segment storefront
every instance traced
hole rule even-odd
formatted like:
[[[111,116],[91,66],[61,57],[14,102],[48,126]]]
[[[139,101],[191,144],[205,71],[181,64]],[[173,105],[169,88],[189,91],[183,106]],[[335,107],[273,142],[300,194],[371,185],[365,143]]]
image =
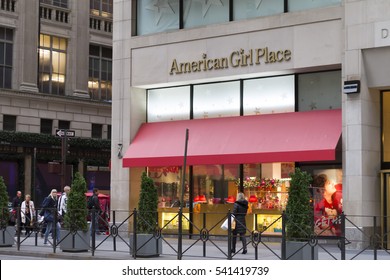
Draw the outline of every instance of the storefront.
[[[360,1],[299,1],[307,10],[289,10],[263,9],[268,15],[216,23],[218,16],[210,17],[215,6],[191,11],[204,16],[187,18],[185,13],[183,27],[177,19],[177,27],[168,24],[167,20],[178,14],[163,10],[149,10],[142,6],[130,8],[151,16],[156,15],[155,25],[142,26],[143,21],[138,21],[138,29],[145,32],[129,34],[128,30],[134,30],[135,17],[128,19],[120,16],[113,21],[125,30],[114,39],[114,48],[118,45],[114,67],[120,75],[114,83],[117,90],[113,98],[113,123],[112,184],[118,187],[112,191],[112,208],[129,209],[137,208],[140,174],[146,168],[159,187],[160,209],[167,221],[177,205],[176,199],[184,188],[186,200],[186,211],[215,211],[217,206],[225,213],[229,206],[228,199],[239,190],[244,192],[254,211],[266,215],[257,217],[256,226],[272,223],[273,214],[277,215],[284,207],[284,192],[288,185],[288,172],[297,166],[313,175],[316,179],[312,186],[314,209],[323,207],[321,200],[328,187],[335,195],[334,208],[343,209],[360,228],[349,228],[354,239],[371,231],[374,226],[367,216],[389,215],[387,147],[386,137],[386,102],[380,98],[390,89],[388,78],[390,25],[388,15],[389,4]],[[181,185],[186,127],[189,129],[189,140],[185,187]],[[353,93],[343,89],[344,82],[358,81],[360,89]],[[263,192],[262,179],[276,180],[275,189]],[[337,115],[337,120],[318,120],[321,111]],[[248,124],[251,118],[258,120],[272,119],[269,125]],[[245,187],[246,178],[260,184],[260,188]],[[313,114],[297,122],[288,122],[306,113]],[[315,223],[320,227],[330,222],[319,217]],[[386,233],[390,221],[384,219],[380,224]],[[200,25],[186,27],[189,20],[201,21]],[[309,132],[299,131],[306,124],[310,127]],[[233,1],[236,8],[240,7],[242,1]],[[309,152],[302,149],[314,143]],[[251,10],[260,12],[261,4]],[[327,7],[313,7],[325,2]],[[297,1],[283,1],[290,4]],[[298,136],[294,142],[291,136]],[[328,138],[329,130],[333,136]]]

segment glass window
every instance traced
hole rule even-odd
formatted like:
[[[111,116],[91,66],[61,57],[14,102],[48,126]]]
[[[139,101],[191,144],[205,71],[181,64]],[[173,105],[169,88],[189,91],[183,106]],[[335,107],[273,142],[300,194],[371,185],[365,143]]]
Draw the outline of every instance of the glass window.
[[[107,127],[107,139],[109,139],[110,141],[111,137],[112,127],[113,126],[109,125]]]
[[[245,80],[244,83],[244,97],[243,99],[244,115],[252,115],[287,112],[294,112],[295,108],[295,97],[294,93],[295,91],[294,78],[293,74],[288,76],[284,76]]]
[[[12,84],[12,76],[13,56],[13,30],[11,29],[0,27],[0,88],[11,88]]]
[[[254,18],[257,17],[274,15],[275,14],[279,14],[284,12],[284,0],[255,0],[257,1],[249,0],[234,0],[233,2],[234,20]]]
[[[70,121],[60,120],[58,122],[58,128],[61,129],[70,129]]]
[[[184,14],[183,16],[184,28],[189,28],[206,25],[225,22],[229,22],[229,0],[195,0],[197,1],[189,0],[184,0]]]
[[[147,109],[147,116],[148,122],[172,121],[173,120],[188,120],[190,117],[190,86],[184,86],[182,87],[178,87],[148,90]]]
[[[52,134],[52,132],[53,120],[49,119],[41,119],[40,129],[40,133],[45,134]]]
[[[8,131],[16,131],[16,116],[12,115],[3,115],[3,130]]]
[[[298,77],[298,110],[301,111],[317,110],[336,109],[341,108],[341,71],[329,71],[327,72],[323,72],[304,74],[300,74]]]
[[[383,158],[383,162],[390,162],[390,91],[387,91],[382,93],[382,124],[382,134]]]
[[[142,0],[137,2],[137,34],[142,35],[166,31],[171,30],[179,29],[179,0],[167,1]]]
[[[99,16],[108,17],[112,18],[113,12],[113,0],[90,0],[90,8],[91,14]]]
[[[40,0],[41,3],[45,3],[47,4],[56,6],[66,8],[68,7],[68,0]]]
[[[100,46],[90,45],[89,52],[89,80],[88,85],[89,91],[91,98],[95,100],[108,101],[112,101],[112,49],[110,48]]]
[[[195,85],[193,89],[194,92],[193,109],[194,118],[196,119],[214,117],[240,116],[240,85],[239,81],[232,81],[234,82],[215,83],[211,84]]]
[[[42,34],[40,36],[39,59],[39,88],[41,92],[46,93],[60,95],[64,95],[65,93],[66,62],[66,39],[48,35]]]
[[[341,0],[289,0],[288,3],[288,11],[291,12],[302,10],[317,8],[322,7],[337,5],[341,5]]]
[[[92,124],[92,128],[91,137],[93,138],[102,139],[102,124]]]

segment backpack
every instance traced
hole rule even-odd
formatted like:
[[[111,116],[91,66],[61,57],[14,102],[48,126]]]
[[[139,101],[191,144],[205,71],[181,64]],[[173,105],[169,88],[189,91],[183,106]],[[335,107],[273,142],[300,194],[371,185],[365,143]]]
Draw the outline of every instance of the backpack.
[[[94,197],[93,195],[89,197],[87,204],[87,208],[89,209],[93,209],[95,205],[94,201]]]

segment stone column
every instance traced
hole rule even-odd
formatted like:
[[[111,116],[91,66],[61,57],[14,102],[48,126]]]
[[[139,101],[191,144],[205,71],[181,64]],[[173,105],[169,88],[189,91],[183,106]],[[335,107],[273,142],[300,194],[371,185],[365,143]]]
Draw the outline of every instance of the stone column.
[[[14,37],[16,55],[14,55],[15,61],[14,65],[15,69],[12,73],[17,73],[14,80],[18,82],[16,86],[20,91],[31,92],[38,92],[37,80],[38,76],[38,62],[39,16],[39,0],[29,0],[17,5],[19,17],[19,20]]]
[[[33,195],[31,191],[32,191],[31,187],[32,183],[32,155],[25,155],[24,160],[24,175],[25,173],[24,180],[24,195],[27,194]],[[24,201],[24,198],[23,199]]]
[[[69,67],[67,67],[67,77],[69,77],[68,84],[71,86],[67,92],[67,95],[73,95],[75,96],[89,98],[88,89],[88,82],[89,50],[89,1],[69,1],[72,18],[71,17],[72,23],[71,36],[68,45]]]

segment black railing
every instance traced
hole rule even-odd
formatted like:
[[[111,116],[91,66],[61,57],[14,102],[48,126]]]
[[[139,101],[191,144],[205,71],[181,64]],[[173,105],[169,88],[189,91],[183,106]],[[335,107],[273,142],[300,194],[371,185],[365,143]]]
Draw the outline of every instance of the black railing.
[[[52,227],[54,239],[49,239],[49,245],[55,254],[57,248],[69,244],[69,237],[71,250],[77,250],[77,246],[81,243],[86,251],[90,251],[92,256],[97,252],[109,250],[113,252],[126,251],[130,257],[136,258],[141,256],[145,248],[153,245],[155,255],[161,255],[174,256],[179,260],[187,258],[217,258],[232,259],[241,257],[242,248],[237,236],[237,251],[232,251],[233,233],[231,219],[231,213],[184,213],[180,210],[164,222],[158,212],[153,214],[157,219],[148,225],[150,235],[142,240],[137,225],[142,217],[136,209],[132,211],[112,211],[108,217],[107,213],[98,213],[91,209],[85,219],[90,221],[86,234],[79,231],[73,230],[73,223],[66,228],[56,209],[50,209],[54,215],[53,225],[61,224],[61,235],[57,243],[57,226]],[[272,223],[282,223],[281,233],[269,234],[269,230],[273,224],[261,228],[245,226],[246,246],[253,252],[250,257],[257,260],[265,257],[284,260],[296,258],[302,251],[307,250],[306,259],[318,259],[351,260],[364,258],[379,259],[384,256],[390,256],[390,237],[388,229],[379,227],[379,222],[389,218],[373,216],[350,216],[342,214],[335,220],[340,226],[340,230],[337,235],[326,235],[327,229],[323,227],[322,231],[312,232],[300,240],[300,245],[294,249],[290,249],[290,241],[287,236],[286,222],[288,218],[284,212],[276,218]],[[18,209],[13,227],[16,231],[14,242],[18,251],[22,250],[30,238],[35,238],[32,246],[41,246],[39,239],[45,229],[45,222],[39,215],[41,209],[35,209],[31,223],[26,226],[21,222],[25,213]],[[228,228],[225,232],[221,230],[221,224],[228,218]],[[21,233],[27,227],[31,230],[28,235]],[[247,214],[247,220],[254,219],[253,214]],[[7,229],[2,228],[3,236]],[[161,245],[165,251],[160,251]],[[86,213],[85,209],[79,211]]]

